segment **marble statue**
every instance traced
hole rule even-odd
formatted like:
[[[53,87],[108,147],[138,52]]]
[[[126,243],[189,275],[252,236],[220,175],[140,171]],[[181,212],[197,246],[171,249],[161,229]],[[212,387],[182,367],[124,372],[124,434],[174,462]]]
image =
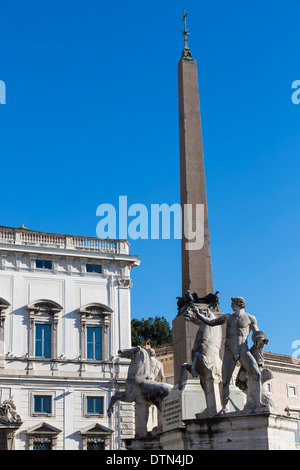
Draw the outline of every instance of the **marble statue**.
[[[21,419],[20,415],[16,413],[16,407],[13,400],[13,396],[3,402],[0,406],[0,423],[2,424],[15,423],[21,423]]]
[[[261,371],[257,360],[253,354],[253,350],[249,350],[247,341],[250,331],[253,331],[254,344],[259,352],[259,344],[262,340],[262,333],[258,328],[256,318],[245,311],[245,299],[241,297],[232,297],[232,301],[231,306],[234,313],[221,315],[215,318],[210,318],[204,310],[198,309],[194,304],[189,308],[185,314],[190,320],[192,315],[195,315],[198,320],[211,327],[216,327],[225,324],[226,328],[226,332],[224,352],[222,368],[222,380],[223,384],[222,391],[222,407],[220,414],[225,413],[226,408],[229,398],[229,387],[233,373],[238,361],[247,375],[246,381],[244,376],[243,382],[248,384],[243,388],[247,393],[247,403],[245,409],[252,410],[256,410],[266,405],[262,400],[262,390]]]
[[[260,372],[261,388],[261,400],[263,404],[268,406],[271,410],[275,411],[274,404],[266,388],[266,383],[274,377],[271,370],[264,367],[264,359],[263,352],[265,345],[269,343],[269,340],[266,336],[262,331],[257,331],[252,334],[252,338],[253,344],[250,350],[250,352],[255,359],[257,363]],[[244,392],[247,396],[246,409],[250,409],[255,408],[255,394],[249,390],[248,383],[248,374],[245,368],[242,365],[239,370],[238,374],[236,378],[236,386]],[[250,402],[254,401],[254,403]]]
[[[179,389],[183,388],[183,377],[186,369],[194,378],[199,376],[201,385],[205,395],[206,403],[206,415],[214,415],[221,409],[220,394],[220,385],[222,381],[222,366],[220,350],[222,341],[222,328],[220,325],[213,328],[194,315],[189,314],[190,309],[198,309],[193,300],[187,307],[183,314],[186,320],[197,324],[199,327],[192,350],[192,364],[183,363],[179,380]],[[209,320],[214,320],[217,318],[211,307],[206,310],[201,310],[202,314]],[[217,307],[216,299],[214,298],[209,306],[213,305]],[[200,298],[196,300],[200,303]],[[215,296],[215,294],[210,295]]]
[[[125,349],[118,351],[119,357],[126,358],[131,360],[128,371],[124,392],[118,392],[112,396],[107,412],[110,418],[115,404],[118,400],[130,403],[135,402],[136,406],[136,435],[147,435],[147,425],[149,414],[149,407],[154,404],[161,413],[162,409],[162,401],[173,387],[169,384],[163,382],[164,377],[162,364],[156,359],[154,350],[150,348],[146,348],[138,346],[130,349]]]

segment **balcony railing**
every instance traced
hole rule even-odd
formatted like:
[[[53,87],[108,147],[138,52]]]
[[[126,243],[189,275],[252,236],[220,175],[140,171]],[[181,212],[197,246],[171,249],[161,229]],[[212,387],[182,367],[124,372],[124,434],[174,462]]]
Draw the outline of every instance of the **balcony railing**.
[[[32,231],[25,229],[21,229],[4,227],[0,227],[0,243],[5,244],[31,246],[49,247],[63,249],[68,249],[97,252],[103,252],[125,254],[129,254],[129,243],[125,240],[119,240],[101,239],[94,237],[88,237],[67,235],[53,234],[49,233]]]

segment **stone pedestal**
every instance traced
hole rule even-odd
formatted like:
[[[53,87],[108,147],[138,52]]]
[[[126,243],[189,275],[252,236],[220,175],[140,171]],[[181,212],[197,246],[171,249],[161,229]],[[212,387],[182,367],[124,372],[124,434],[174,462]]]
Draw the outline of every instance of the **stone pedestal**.
[[[242,411],[244,407],[244,394],[234,386],[230,386],[230,396],[227,413],[223,415],[210,417],[205,415],[206,405],[205,395],[198,380],[188,380],[183,385],[183,389],[179,390],[177,385],[163,401],[162,416],[162,425],[157,428],[155,432],[151,432],[140,438],[125,440],[127,450],[149,450],[153,451],[160,450],[180,451],[209,450],[297,450],[296,436],[298,428],[298,419],[277,414],[268,408],[263,408],[255,412],[249,413]]]
[[[215,450],[298,450],[296,438],[298,419],[268,412],[255,413],[251,414],[235,413],[229,413],[218,417],[197,419],[184,420],[181,426],[175,429],[155,434],[149,434],[146,438],[129,440],[125,443],[128,450],[171,450],[176,451]]]
[[[176,429],[183,425],[183,420],[194,419],[197,414],[203,412],[206,407],[206,402],[204,392],[198,380],[189,380],[183,383],[183,389],[179,391],[178,385],[174,387],[163,401],[162,410],[162,431],[164,432]]]
[[[183,425],[183,421],[198,418],[202,418],[207,409],[206,397],[198,379],[184,381],[182,390],[179,390],[177,385],[172,389],[167,397],[163,400],[162,411],[162,431],[164,432],[176,429]],[[230,387],[230,393],[227,412],[241,411],[244,407],[244,394],[232,384]]]
[[[0,424],[0,450],[14,450],[15,446],[15,434],[18,429],[19,429],[20,425],[21,424],[6,423],[8,424],[2,425],[4,424]]]
[[[268,413],[255,413],[246,415],[235,413],[230,413],[226,415],[205,420],[199,419],[186,421],[185,436],[186,447],[190,450],[296,450],[296,443],[297,419],[266,412]]]

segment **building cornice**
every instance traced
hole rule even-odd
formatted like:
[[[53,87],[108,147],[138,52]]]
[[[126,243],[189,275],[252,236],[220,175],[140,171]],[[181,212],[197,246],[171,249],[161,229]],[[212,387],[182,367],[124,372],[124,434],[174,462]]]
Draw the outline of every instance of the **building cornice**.
[[[129,242],[126,240],[101,239],[96,237],[87,237],[72,235],[59,234],[29,230],[22,228],[18,229],[16,228],[0,226],[0,250],[11,251],[18,253],[26,253],[76,257],[81,258],[106,259],[106,260],[123,261],[130,263],[134,266],[138,266],[141,263],[137,256],[129,254]]]

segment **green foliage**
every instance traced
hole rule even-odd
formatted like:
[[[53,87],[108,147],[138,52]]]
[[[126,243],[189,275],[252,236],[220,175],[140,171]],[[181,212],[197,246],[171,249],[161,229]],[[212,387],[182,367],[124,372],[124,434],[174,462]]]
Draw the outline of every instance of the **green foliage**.
[[[155,318],[150,317],[147,319],[142,318],[142,320],[132,319],[131,324],[132,346],[136,346],[141,345],[143,341],[148,340],[151,344],[152,347],[155,347],[172,342],[172,331],[170,326],[167,320],[163,317],[156,316]]]

